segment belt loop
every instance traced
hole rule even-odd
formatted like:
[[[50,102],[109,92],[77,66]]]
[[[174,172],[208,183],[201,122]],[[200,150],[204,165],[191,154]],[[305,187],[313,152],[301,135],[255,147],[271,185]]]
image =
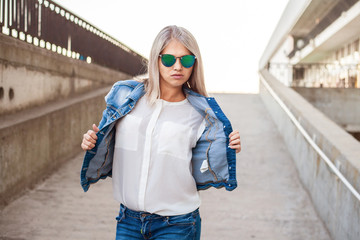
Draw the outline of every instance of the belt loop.
[[[124,215],[127,208],[126,207],[126,206],[121,203],[120,206],[120,210]]]
[[[192,212],[192,216],[195,217],[198,215],[199,215],[199,208],[198,208]]]

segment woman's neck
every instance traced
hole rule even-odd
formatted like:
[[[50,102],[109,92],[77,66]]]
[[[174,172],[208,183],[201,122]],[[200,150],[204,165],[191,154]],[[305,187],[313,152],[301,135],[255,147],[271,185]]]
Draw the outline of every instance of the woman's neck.
[[[186,98],[184,93],[182,89],[182,87],[178,88],[168,88],[160,87],[160,98],[166,101],[171,102],[179,102],[185,99]]]

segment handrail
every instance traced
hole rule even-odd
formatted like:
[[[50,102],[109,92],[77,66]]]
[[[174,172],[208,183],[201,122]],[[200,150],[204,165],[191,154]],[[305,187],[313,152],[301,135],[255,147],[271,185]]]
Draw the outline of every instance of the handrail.
[[[263,76],[261,76],[260,79],[263,84],[276,101],[289,117],[291,120],[308,142],[320,156],[327,164],[334,173],[344,184],[359,201],[360,201],[360,195],[356,190],[348,181],[344,176],[336,167],[326,155],[319,147],[311,138],[309,135],[285,104],[274,91],[266,81],[265,81]]]
[[[129,47],[70,11],[55,2],[51,0],[0,0],[0,34],[5,34],[34,45],[66,56],[107,67],[134,76],[148,72],[146,68],[148,60],[144,57]]]

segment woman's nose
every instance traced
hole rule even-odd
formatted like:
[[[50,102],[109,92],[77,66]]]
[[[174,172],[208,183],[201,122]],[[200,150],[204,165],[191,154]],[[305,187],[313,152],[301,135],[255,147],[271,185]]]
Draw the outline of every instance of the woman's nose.
[[[182,65],[180,61],[180,58],[177,58],[175,63],[174,66],[174,70],[181,70],[182,69]]]

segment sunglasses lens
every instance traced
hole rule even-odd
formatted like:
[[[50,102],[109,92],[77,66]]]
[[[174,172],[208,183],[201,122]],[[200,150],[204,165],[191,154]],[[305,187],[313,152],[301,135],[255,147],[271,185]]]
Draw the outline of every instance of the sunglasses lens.
[[[195,56],[193,55],[185,55],[187,56],[183,56],[181,59],[181,63],[185,68],[189,68],[193,66],[195,62]]]
[[[168,54],[164,54],[162,55],[161,56],[161,60],[163,65],[167,67],[169,67],[173,65],[174,65],[175,61],[176,63],[176,58],[172,55]]]

